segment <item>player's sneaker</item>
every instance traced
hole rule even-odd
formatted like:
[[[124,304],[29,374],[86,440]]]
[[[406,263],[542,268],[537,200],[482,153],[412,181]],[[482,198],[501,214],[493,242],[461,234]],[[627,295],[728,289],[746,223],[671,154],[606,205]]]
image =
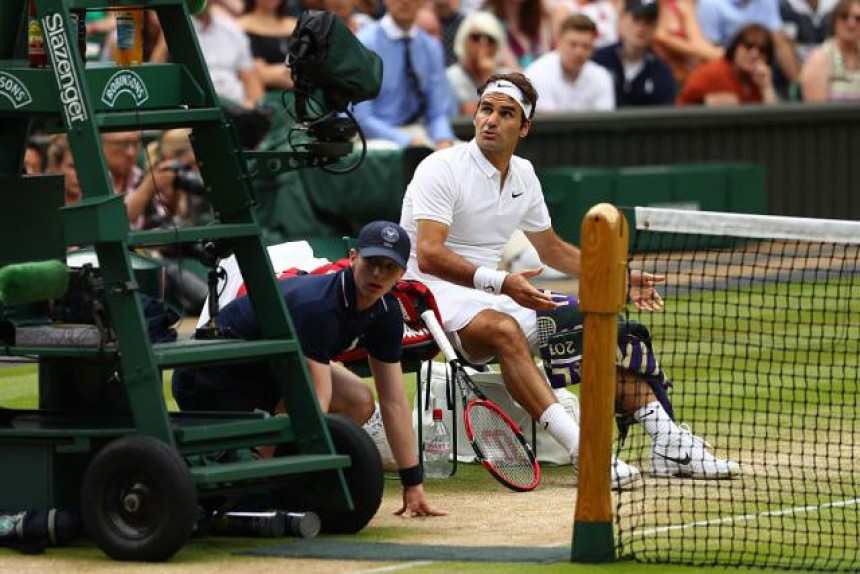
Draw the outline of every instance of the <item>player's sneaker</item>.
[[[380,411],[378,405],[370,419],[361,426],[372,439],[379,451],[384,471],[391,471],[397,469],[397,465],[387,439]]]
[[[687,425],[680,425],[680,431],[658,439],[652,444],[651,459],[651,471],[652,475],[663,477],[685,477],[701,479],[719,479],[730,478],[740,473],[740,466],[736,461],[717,458],[706,449],[713,448],[700,438],[692,434]]]
[[[623,490],[628,488],[632,488],[633,483],[641,477],[640,471],[636,468],[622,461],[613,455],[611,461],[611,486],[612,490]],[[578,461],[576,457],[573,460],[574,484],[578,484]]]

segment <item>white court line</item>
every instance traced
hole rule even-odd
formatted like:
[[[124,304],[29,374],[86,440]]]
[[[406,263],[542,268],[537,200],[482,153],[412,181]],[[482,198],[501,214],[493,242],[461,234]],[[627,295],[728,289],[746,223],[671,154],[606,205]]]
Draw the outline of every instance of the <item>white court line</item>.
[[[410,562],[402,564],[396,564],[394,565],[359,571],[357,574],[372,574],[398,571],[410,569],[415,567],[433,564],[433,561],[417,561],[415,562]]]
[[[631,537],[636,536],[646,536],[671,531],[700,527],[707,527],[717,525],[754,520],[765,517],[774,517],[791,515],[818,511],[833,508],[843,508],[860,504],[860,498],[852,499],[821,504],[790,508],[776,511],[769,511],[753,514],[738,515],[714,520],[699,521],[678,525],[673,525],[654,528],[639,532],[634,531],[630,533]]]

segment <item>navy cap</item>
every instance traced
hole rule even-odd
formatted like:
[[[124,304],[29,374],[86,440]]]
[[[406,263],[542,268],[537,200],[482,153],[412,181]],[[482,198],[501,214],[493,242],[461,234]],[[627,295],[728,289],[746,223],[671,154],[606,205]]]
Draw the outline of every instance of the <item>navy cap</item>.
[[[389,258],[402,268],[406,268],[411,246],[410,240],[405,230],[397,224],[389,221],[374,221],[364,226],[358,237],[358,253],[363,257],[374,257],[379,256]]]
[[[657,0],[625,0],[625,10],[635,16],[642,16],[647,18],[652,21],[657,19],[659,12]]]

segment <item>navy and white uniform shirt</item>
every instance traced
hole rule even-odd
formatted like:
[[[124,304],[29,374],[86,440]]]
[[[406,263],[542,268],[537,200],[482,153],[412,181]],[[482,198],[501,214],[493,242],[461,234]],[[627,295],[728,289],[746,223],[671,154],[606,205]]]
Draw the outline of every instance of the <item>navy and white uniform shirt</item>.
[[[356,302],[356,288],[352,270],[349,266],[335,274],[298,276],[279,280],[279,287],[289,311],[305,357],[320,363],[327,364],[341,353],[357,345],[364,347],[372,357],[384,362],[400,362],[403,325],[402,315],[395,296],[389,292],[367,310],[359,311]],[[217,326],[228,336],[248,340],[261,339],[260,327],[249,298],[244,296],[228,304],[215,319]]]
[[[612,76],[615,88],[616,107],[658,105],[674,105],[677,88],[672,72],[668,65],[651,51],[647,51],[634,77],[628,79],[621,56],[622,47],[620,42],[595,50],[591,60],[607,69]]]

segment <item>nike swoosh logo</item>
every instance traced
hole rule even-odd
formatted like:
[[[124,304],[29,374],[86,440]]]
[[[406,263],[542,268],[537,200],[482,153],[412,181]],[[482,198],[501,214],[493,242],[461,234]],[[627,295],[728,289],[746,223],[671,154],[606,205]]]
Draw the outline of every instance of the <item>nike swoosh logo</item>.
[[[659,456],[665,459],[676,463],[682,465],[686,465],[690,463],[691,459],[691,454],[687,453],[682,457],[673,457],[665,455],[659,453],[655,453]]]
[[[518,194],[513,194],[513,192],[511,198],[516,198],[524,194],[524,192],[522,192]]]

